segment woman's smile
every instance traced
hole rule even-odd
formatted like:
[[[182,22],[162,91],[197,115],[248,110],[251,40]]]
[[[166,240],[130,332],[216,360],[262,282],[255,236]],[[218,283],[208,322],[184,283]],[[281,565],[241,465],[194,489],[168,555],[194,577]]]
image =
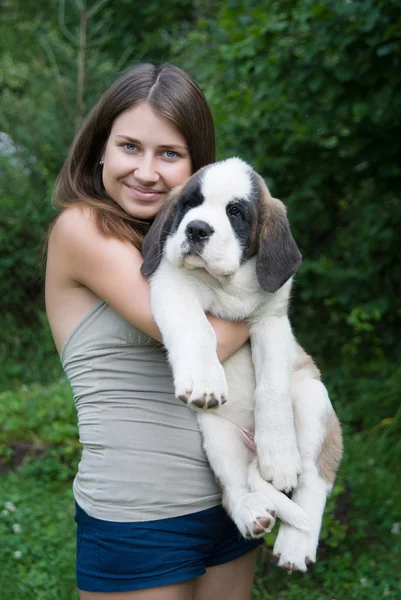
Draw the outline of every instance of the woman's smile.
[[[136,199],[150,202],[154,200],[158,200],[161,196],[163,194],[167,193],[167,190],[163,191],[155,190],[151,188],[143,188],[135,185],[129,184],[125,184],[126,187],[131,195]]]

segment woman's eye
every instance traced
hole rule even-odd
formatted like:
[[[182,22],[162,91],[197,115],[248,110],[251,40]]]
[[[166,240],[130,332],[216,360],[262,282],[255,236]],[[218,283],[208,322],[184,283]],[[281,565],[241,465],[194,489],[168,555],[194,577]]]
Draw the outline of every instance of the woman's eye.
[[[228,207],[227,211],[229,215],[236,217],[238,217],[242,215],[241,211],[237,206],[233,205],[233,206]]]
[[[172,159],[177,157],[177,153],[174,151],[165,151],[164,153],[167,158]]]
[[[135,149],[137,148],[135,144],[129,143],[125,143],[123,147],[128,150],[131,151],[137,150]]]

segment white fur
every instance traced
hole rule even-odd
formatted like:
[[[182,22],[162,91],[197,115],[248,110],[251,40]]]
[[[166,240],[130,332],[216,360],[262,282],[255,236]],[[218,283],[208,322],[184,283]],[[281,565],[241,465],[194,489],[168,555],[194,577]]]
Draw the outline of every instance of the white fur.
[[[207,169],[203,177],[202,184],[202,190],[206,199],[214,204],[221,205],[225,207],[230,200],[236,197],[249,198],[251,191],[251,185],[249,175],[251,169],[245,162],[238,158],[231,158],[220,162],[218,169]]]
[[[324,418],[333,410],[324,385],[307,375],[293,374],[300,350],[295,341],[286,312],[291,286],[291,279],[274,294],[263,291],[256,277],[254,258],[241,264],[241,249],[225,212],[226,205],[233,198],[250,196],[250,167],[237,158],[219,163],[206,171],[201,183],[205,202],[187,213],[175,233],[168,237],[161,262],[151,279],[152,310],[163,337],[173,371],[176,396],[192,405],[196,400],[204,399],[206,409],[209,402],[218,401],[218,408],[198,412],[199,423],[204,439],[204,446],[211,465],[224,491],[224,505],[245,537],[258,537],[270,530],[274,523],[274,511],[283,520],[274,550],[280,557],[280,564],[306,571],[306,557],[315,560],[322,515],[329,486],[319,475],[316,462],[325,434]],[[215,334],[206,317],[205,311],[229,320],[249,320],[252,354],[248,344],[225,361],[223,368],[217,357]],[[212,225],[215,231],[200,256],[186,256],[185,227],[193,219],[201,219]],[[255,430],[257,456],[252,455],[240,439],[235,424]],[[296,489],[291,500],[281,492]]]

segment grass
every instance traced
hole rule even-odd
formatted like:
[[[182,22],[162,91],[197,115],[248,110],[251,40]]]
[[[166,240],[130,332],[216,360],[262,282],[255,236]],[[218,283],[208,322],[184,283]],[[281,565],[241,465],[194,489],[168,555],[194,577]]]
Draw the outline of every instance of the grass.
[[[12,443],[23,440],[28,443],[28,455],[34,447],[40,449],[41,457],[29,456],[16,468],[3,473],[0,482],[0,600],[78,600],[75,585],[75,539],[74,506],[71,483],[79,456],[74,409],[68,385],[61,379],[57,384],[45,387],[36,385],[0,393],[0,441],[4,461],[13,461]],[[290,574],[276,567],[271,555],[271,549],[276,532],[268,536],[259,561],[253,596],[254,600],[362,600],[397,599],[401,597],[401,578],[399,564],[401,553],[401,495],[399,459],[391,450],[395,441],[389,432],[378,431],[372,434],[352,432],[345,427],[345,456],[338,481],[328,504],[324,520],[317,564],[309,569],[307,574]]]
[[[401,577],[399,563],[401,552],[401,492],[399,470],[390,465],[382,463],[376,449],[381,447],[381,438],[369,439],[362,435],[347,435],[345,440],[346,452],[341,470],[339,492],[333,507],[333,497],[329,502],[322,533],[324,539],[320,545],[317,563],[305,574],[288,574],[276,568],[267,551],[255,584],[254,598],[296,600],[378,600],[384,598],[401,599]]]
[[[46,482],[42,484],[34,474],[26,475],[21,472],[9,474],[1,479],[0,488],[0,501],[3,506],[0,512],[0,591],[0,600],[77,600],[74,566],[75,550],[75,524],[73,519],[74,507],[70,484],[56,485]],[[7,510],[11,503],[15,510]]]

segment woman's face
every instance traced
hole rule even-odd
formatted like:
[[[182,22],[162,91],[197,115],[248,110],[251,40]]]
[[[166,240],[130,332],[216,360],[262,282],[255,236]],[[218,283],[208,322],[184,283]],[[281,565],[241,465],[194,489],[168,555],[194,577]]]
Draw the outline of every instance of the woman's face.
[[[123,111],[114,121],[102,158],[103,162],[103,184],[109,196],[129,214],[134,217],[147,220],[154,217],[162,207],[170,190],[184,182],[191,174],[191,160],[186,140],[176,126],[151,108],[149,104],[145,102]]]

